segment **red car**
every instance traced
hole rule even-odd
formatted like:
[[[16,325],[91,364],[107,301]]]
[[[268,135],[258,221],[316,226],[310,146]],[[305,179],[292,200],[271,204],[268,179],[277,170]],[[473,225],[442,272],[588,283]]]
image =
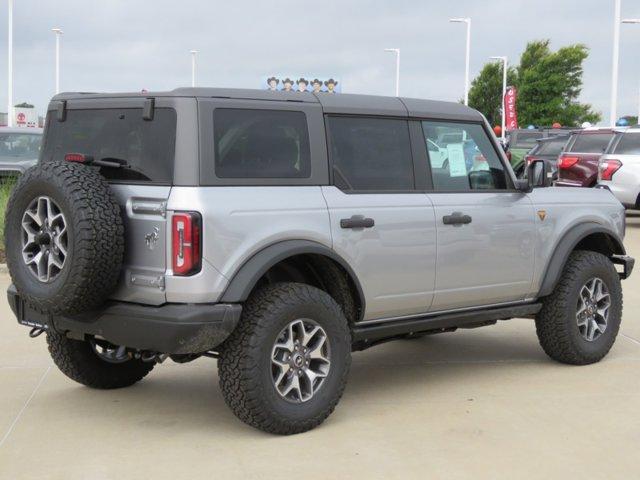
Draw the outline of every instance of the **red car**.
[[[615,134],[611,128],[591,128],[573,132],[564,150],[558,159],[558,178],[554,185],[558,186],[585,187],[592,187],[596,185],[598,173],[598,162]]]

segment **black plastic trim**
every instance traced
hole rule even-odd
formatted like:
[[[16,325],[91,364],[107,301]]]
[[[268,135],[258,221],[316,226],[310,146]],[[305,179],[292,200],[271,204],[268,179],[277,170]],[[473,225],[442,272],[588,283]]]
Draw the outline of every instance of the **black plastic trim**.
[[[167,304],[160,306],[151,306],[122,302],[109,302],[98,310],[72,316],[51,316],[37,312],[29,308],[20,298],[12,284],[7,291],[8,301],[19,323],[34,328],[51,328],[61,333],[70,333],[75,337],[86,335],[99,336],[112,343],[142,350],[174,354],[199,353],[213,349],[222,343],[232,332],[240,318],[242,306],[237,304]]]
[[[597,233],[603,233],[611,237],[617,249],[611,254],[620,255],[626,255],[623,243],[616,233],[597,223],[593,222],[585,222],[577,225],[570,229],[561,239],[553,250],[553,254],[547,263],[538,297],[543,297],[551,294],[561,275],[569,256],[579,242],[588,236]]]
[[[331,249],[319,243],[307,240],[290,240],[273,244],[254,254],[234,275],[221,298],[222,303],[234,303],[246,301],[259,279],[273,266],[284,259],[301,254],[316,254],[328,257],[340,264],[347,272],[355,285],[358,292],[361,308],[361,317],[365,312],[365,298],[362,288],[354,271],[346,261]]]

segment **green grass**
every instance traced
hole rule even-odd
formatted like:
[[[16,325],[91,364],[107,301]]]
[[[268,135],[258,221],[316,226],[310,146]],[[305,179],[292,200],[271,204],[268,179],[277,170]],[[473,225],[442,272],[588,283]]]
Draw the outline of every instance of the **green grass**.
[[[0,249],[2,252],[2,257],[4,257],[4,227],[5,229],[4,221],[7,203],[11,192],[16,182],[16,180],[12,178],[8,178],[4,179],[0,179]]]

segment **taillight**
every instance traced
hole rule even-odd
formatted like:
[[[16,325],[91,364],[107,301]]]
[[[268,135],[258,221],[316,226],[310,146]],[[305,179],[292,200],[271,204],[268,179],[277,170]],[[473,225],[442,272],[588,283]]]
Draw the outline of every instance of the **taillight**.
[[[64,160],[68,162],[85,163],[91,163],[92,157],[81,153],[68,153],[64,155]]]
[[[611,180],[614,173],[619,170],[622,164],[619,160],[611,159],[602,160],[599,165],[599,176],[600,180]]]
[[[202,227],[200,214],[196,212],[176,212],[172,218],[172,267],[174,275],[185,276],[192,275],[200,271],[201,267],[201,247]]]
[[[579,157],[573,156],[560,156],[558,160],[558,168],[561,169],[567,169],[575,165],[580,159]]]

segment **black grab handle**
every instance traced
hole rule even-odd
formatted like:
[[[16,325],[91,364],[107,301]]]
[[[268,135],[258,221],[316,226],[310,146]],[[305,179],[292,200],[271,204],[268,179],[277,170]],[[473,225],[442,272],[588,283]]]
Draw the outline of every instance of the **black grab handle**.
[[[446,225],[453,225],[468,224],[472,222],[472,217],[468,215],[463,214],[460,212],[454,212],[450,215],[443,216],[443,223]]]
[[[345,229],[352,228],[372,228],[375,224],[374,219],[355,215],[350,218],[340,220],[340,226]]]

